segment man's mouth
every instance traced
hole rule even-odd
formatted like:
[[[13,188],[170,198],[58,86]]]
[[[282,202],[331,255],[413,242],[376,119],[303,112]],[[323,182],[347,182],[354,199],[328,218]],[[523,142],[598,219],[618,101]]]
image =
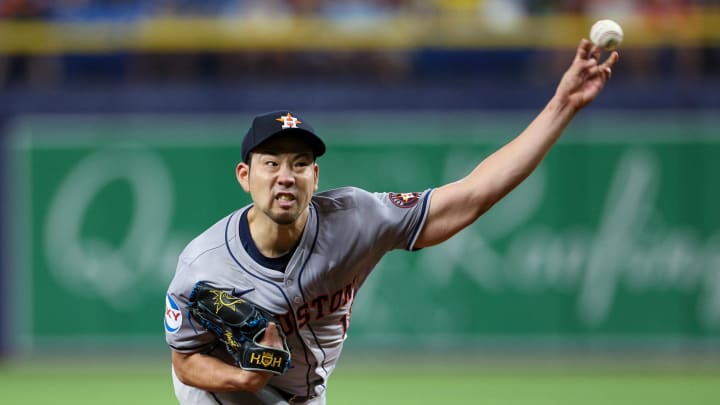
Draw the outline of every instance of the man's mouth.
[[[281,208],[287,208],[292,207],[295,203],[296,199],[294,195],[293,194],[285,193],[278,193],[275,198],[278,204]]]

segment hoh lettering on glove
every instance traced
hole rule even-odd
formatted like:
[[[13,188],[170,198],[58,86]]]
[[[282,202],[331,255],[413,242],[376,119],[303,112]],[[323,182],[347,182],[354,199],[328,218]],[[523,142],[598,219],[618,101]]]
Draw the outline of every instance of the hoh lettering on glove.
[[[194,287],[189,298],[189,309],[190,319],[194,319],[211,332],[217,336],[218,340],[224,343],[228,352],[233,358],[238,366],[246,370],[265,371],[283,375],[289,368],[291,357],[284,333],[270,313],[240,297],[228,292],[229,290],[214,287],[204,281],[199,281]],[[266,333],[277,333],[279,340],[269,337],[263,340]],[[260,342],[271,342],[269,346]]]

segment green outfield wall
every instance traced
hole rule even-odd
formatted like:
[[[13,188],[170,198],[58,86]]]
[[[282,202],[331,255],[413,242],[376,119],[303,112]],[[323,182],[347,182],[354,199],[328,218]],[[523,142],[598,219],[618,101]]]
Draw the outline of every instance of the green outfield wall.
[[[441,246],[414,252],[393,252],[384,259],[360,291],[352,314],[351,341],[358,346],[426,346],[460,342],[479,346],[497,344],[546,345],[652,344],[669,347],[684,345],[720,347],[720,137],[716,129],[720,120],[710,115],[671,116],[651,113],[624,115],[589,112],[579,118],[532,176],[476,223]],[[162,322],[165,290],[173,274],[178,253],[191,238],[229,212],[249,202],[233,176],[248,117],[208,116],[54,117],[36,116],[17,119],[11,127],[11,219],[12,283],[7,288],[16,317],[14,343],[21,348],[36,349],[59,345],[160,347],[164,341]],[[354,185],[374,191],[410,192],[441,185],[464,176],[474,165],[525,127],[534,113],[315,114],[314,126],[327,137],[329,153],[320,159],[320,189]]]

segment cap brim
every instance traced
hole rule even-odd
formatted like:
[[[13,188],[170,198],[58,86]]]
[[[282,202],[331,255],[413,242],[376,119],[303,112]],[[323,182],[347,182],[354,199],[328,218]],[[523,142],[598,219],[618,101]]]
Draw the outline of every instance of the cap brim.
[[[247,152],[247,156],[243,157],[247,164],[250,153],[263,144],[278,136],[292,133],[297,134],[302,134],[304,140],[312,150],[314,158],[317,158],[323,155],[326,151],[326,147],[323,141],[316,135],[313,132],[303,128],[290,128],[286,129],[283,129],[276,132],[269,136],[261,142],[253,147]]]

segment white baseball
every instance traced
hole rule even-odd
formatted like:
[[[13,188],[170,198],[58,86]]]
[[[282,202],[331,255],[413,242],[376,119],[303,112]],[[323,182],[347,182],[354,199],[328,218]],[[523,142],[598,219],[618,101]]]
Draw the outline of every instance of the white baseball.
[[[615,21],[608,19],[604,19],[598,21],[592,25],[590,32],[590,40],[596,45],[606,50],[612,50],[618,47],[623,40],[624,34],[620,25]]]

